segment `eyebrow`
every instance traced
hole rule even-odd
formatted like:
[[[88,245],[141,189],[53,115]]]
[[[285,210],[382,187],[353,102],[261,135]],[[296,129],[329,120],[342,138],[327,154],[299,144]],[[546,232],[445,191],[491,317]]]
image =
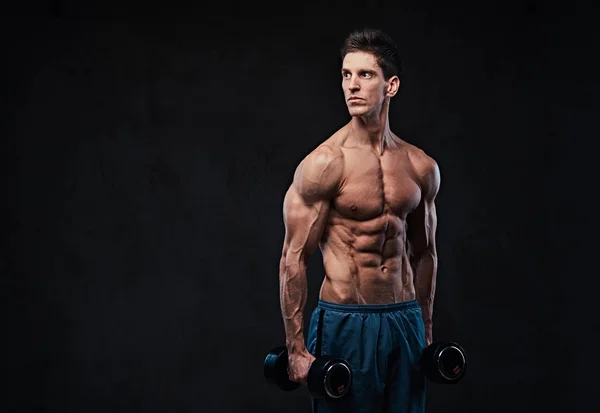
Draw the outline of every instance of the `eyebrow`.
[[[356,70],[359,72],[376,73],[376,71],[372,69],[363,69],[361,68]],[[342,72],[350,72],[351,70],[346,68],[342,68],[341,71]]]

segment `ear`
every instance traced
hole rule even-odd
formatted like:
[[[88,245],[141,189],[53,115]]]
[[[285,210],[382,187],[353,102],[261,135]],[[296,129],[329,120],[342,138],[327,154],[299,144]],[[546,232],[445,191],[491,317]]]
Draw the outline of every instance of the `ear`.
[[[392,76],[388,81],[386,97],[392,97],[396,95],[399,89],[400,84],[400,80],[398,76]]]

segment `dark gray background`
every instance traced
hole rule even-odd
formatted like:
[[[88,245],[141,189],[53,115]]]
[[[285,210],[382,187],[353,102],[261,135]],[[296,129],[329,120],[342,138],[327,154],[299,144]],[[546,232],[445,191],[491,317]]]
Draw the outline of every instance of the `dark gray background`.
[[[249,3],[238,7],[220,2],[214,13],[201,6],[177,9],[171,2],[159,6],[41,2],[7,4],[1,23],[4,68],[2,102],[4,232],[10,244],[1,251],[5,393],[2,411],[64,413],[310,412],[308,393],[304,388],[288,395],[267,387],[261,373],[265,352],[284,340],[278,300],[278,266],[283,237],[282,200],[296,166],[305,155],[348,120],[340,85],[338,49],[349,30],[366,24],[382,28],[397,40],[403,61],[402,87],[391,108],[391,129],[438,160],[443,178],[438,204],[439,279],[434,321],[434,339],[455,339],[467,348],[470,372],[458,386],[429,386],[428,412],[584,412],[595,395],[593,306],[596,277],[592,253],[593,174],[599,88],[597,72],[595,14],[581,3],[487,2],[437,5],[427,2],[398,6],[343,3],[329,8],[290,3],[289,13]],[[315,305],[322,269],[319,252],[310,259],[308,315]]]

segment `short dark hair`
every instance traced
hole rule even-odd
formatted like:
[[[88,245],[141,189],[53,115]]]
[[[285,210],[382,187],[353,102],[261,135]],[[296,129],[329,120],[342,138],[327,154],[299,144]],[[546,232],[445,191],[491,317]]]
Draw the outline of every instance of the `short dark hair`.
[[[399,76],[401,67],[396,44],[391,37],[379,29],[369,28],[363,28],[352,31],[346,38],[341,48],[340,55],[342,62],[348,52],[365,52],[375,55],[378,64],[381,68],[386,80],[393,76]]]

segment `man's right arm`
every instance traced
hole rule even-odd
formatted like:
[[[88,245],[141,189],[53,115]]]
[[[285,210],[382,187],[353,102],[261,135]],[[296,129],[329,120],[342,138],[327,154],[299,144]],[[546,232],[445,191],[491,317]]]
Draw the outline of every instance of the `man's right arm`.
[[[307,296],[307,282],[306,271],[308,259],[317,248],[325,227],[330,206],[330,202],[338,192],[343,170],[343,160],[341,150],[325,146],[321,146],[305,158],[295,171],[293,182],[285,196],[283,207],[283,213],[285,228],[285,239],[280,264],[280,302],[286,337],[286,344],[289,355],[289,374],[291,380],[304,383],[311,363],[314,358],[307,352],[303,331],[303,313]]]

